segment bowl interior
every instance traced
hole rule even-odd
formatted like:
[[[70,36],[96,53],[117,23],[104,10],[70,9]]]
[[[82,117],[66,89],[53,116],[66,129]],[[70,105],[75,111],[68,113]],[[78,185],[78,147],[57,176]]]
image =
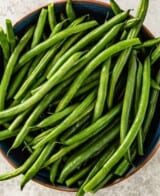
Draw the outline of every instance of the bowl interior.
[[[156,112],[156,114],[152,123],[150,132],[147,137],[147,139],[145,145],[145,154],[143,157],[139,157],[135,160],[134,164],[135,166],[130,169],[127,174],[127,175],[135,171],[137,167],[141,166],[144,162],[154,150],[156,146],[158,143],[160,135],[160,117],[159,104],[158,104]],[[87,2],[78,2],[78,1],[73,4],[75,9],[78,14],[78,15],[82,15],[90,13],[90,15],[101,23],[103,23],[108,16],[112,16],[113,13],[112,13],[110,8],[102,4]],[[25,17],[21,20],[15,25],[15,29],[16,34],[20,36],[21,34],[27,27],[35,22],[38,16],[39,12],[39,10],[38,10]],[[23,152],[18,149],[15,150],[10,152],[8,156],[9,160],[15,165],[17,166],[21,165],[28,155],[27,151],[23,151]],[[35,178],[45,184],[50,185],[50,183],[48,179],[48,173],[46,170],[42,170]],[[1,142],[0,142],[0,146],[5,155],[8,151],[13,141],[12,139],[11,139]],[[60,12],[65,11],[65,3],[61,2],[63,3],[56,3],[55,6],[56,12],[58,16]],[[151,37],[151,35],[146,30],[142,33],[142,37]],[[63,186],[57,185],[58,187],[62,187]],[[155,67],[155,72],[156,70],[156,65]],[[160,103],[160,99],[158,102]]]

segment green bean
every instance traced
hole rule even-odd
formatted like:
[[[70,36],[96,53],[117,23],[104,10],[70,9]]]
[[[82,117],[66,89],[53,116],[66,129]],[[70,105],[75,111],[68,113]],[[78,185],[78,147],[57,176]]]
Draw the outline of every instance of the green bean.
[[[126,23],[124,27],[124,29],[128,29],[132,28],[140,22],[140,19],[138,18],[133,18],[129,19]]]
[[[78,167],[87,160],[93,155],[97,152],[101,152],[105,147],[109,145],[110,142],[118,136],[119,130],[119,125],[118,125],[108,132],[105,132],[107,133],[101,135],[100,139],[96,140],[96,142],[91,145],[90,148],[86,149],[83,153],[76,157],[72,160],[67,162],[64,166],[62,170],[59,178],[58,181],[62,183],[68,176],[70,174]]]
[[[50,182],[53,184],[55,184],[55,179],[57,175],[60,163],[61,163],[61,159],[58,160],[54,163],[53,164],[50,171]]]
[[[121,104],[117,104],[119,105],[116,105],[113,109],[108,112],[102,117],[98,120],[85,129],[81,131],[81,132],[70,138],[63,143],[66,145],[70,145],[74,143],[78,143],[80,144],[97,134],[112,121],[115,116],[120,112],[121,108]]]
[[[128,160],[124,158],[118,166],[114,172],[114,174],[119,176],[123,176],[129,168],[131,164],[132,163],[128,161]],[[134,150],[132,150],[132,152],[131,161],[133,161],[135,159],[136,155],[136,150],[134,145]]]
[[[79,90],[75,96],[76,97],[78,97],[87,93],[88,92],[90,92],[90,90],[97,89],[99,82],[99,80],[96,80],[91,83],[85,86],[82,86]]]
[[[102,155],[101,157],[100,155],[100,158],[94,166],[89,173],[87,177],[81,186],[76,195],[77,196],[82,196],[84,195],[84,191],[83,188],[88,181],[93,177],[106,162],[112,155],[114,153],[116,149],[116,145],[110,145],[112,146],[107,149],[107,150],[105,149]]]
[[[53,36],[61,31],[66,23],[68,22],[68,19],[66,19],[61,22],[56,24],[55,28],[54,28],[49,37],[49,38],[53,37]]]
[[[110,0],[110,4],[113,12],[114,12],[115,15],[117,15],[122,12],[121,8],[119,6],[116,2],[115,0]]]
[[[55,14],[55,10],[54,3],[50,3],[48,6],[48,18],[50,29],[52,32],[54,30],[55,26],[57,23]]]
[[[51,58],[52,58],[59,48],[59,45],[55,45],[54,47],[50,48],[42,58],[35,68],[32,72],[27,78],[18,91],[14,97],[14,99],[18,99],[22,98],[22,97],[24,94],[33,83],[41,72],[47,65]]]
[[[53,131],[49,134],[34,147],[35,148],[37,148],[42,145],[46,143],[59,135],[63,132],[68,128],[71,126],[72,121],[78,117],[92,102],[93,100],[94,102],[95,95],[95,91],[94,91],[90,93],[77,107],[66,119],[65,117],[65,120],[55,128],[54,127]]]
[[[151,87],[155,89],[156,90],[160,91],[160,86],[155,80],[151,79]]]
[[[100,72],[102,71],[97,71],[99,70],[95,71],[96,72],[91,75],[84,81],[83,86],[87,85],[92,82],[98,79],[99,79],[100,75]]]
[[[82,120],[78,121],[75,125],[72,126],[74,127],[72,127],[61,136],[60,140],[62,143],[67,139],[72,136],[72,135],[80,130],[82,130],[84,126],[85,127],[87,124],[88,126],[88,121],[90,117],[90,115],[85,116]]]
[[[152,51],[151,58],[151,64],[153,65],[160,57],[160,46],[159,44],[153,52]]]
[[[0,175],[0,181],[6,180],[17,176],[27,171],[27,168],[28,170],[40,154],[42,150],[43,147],[39,147],[41,148],[37,149],[34,151],[33,152],[21,166],[13,171],[10,172],[6,174]]]
[[[82,24],[80,24],[71,28],[66,28],[68,29],[63,30],[55,35],[42,42],[29,51],[27,52],[23,55],[22,56],[19,61],[19,65],[23,65],[24,64],[30,60],[35,56],[39,54],[55,44],[64,39],[64,37],[66,38],[74,34],[87,30],[96,26],[97,26],[97,22],[95,21],[89,21],[91,22],[86,22]]]
[[[87,175],[93,165],[94,164],[89,164],[91,165],[87,165],[87,166],[83,168],[68,179],[65,181],[65,182],[68,188],[69,187],[70,187],[74,184],[80,179]]]
[[[136,115],[139,105],[140,96],[141,92],[142,79],[143,71],[143,67],[141,62],[139,60],[138,63],[138,67],[136,79],[136,83],[135,94],[135,115]],[[139,129],[141,130],[139,130],[137,138],[138,150],[139,155],[143,155],[143,148],[142,133],[142,128]]]
[[[47,14],[47,10],[43,8],[40,13],[38,20],[33,36],[32,45],[31,43],[31,48],[34,48],[40,41],[41,40],[44,29],[46,22]]]
[[[150,47],[155,46],[155,45],[160,43],[160,37],[152,39],[151,39],[144,42],[140,45],[136,47],[136,49]]]
[[[21,190],[22,190],[26,183],[35,176],[38,171],[39,171],[45,162],[46,161],[53,150],[55,146],[55,142],[53,141],[52,141],[46,145],[43,149],[41,153],[37,159],[33,164],[27,171],[22,178],[21,183]]]
[[[17,130],[13,132],[7,129],[5,130],[0,131],[0,141],[2,141],[6,139],[8,139],[14,137],[18,134],[19,130]]]
[[[126,86],[125,91],[123,102],[121,118],[120,127],[120,143],[123,144],[123,140],[124,141],[127,134],[127,132],[129,128],[129,124],[131,112],[131,110],[133,98],[135,86],[136,74],[137,67],[137,63],[136,58],[137,56],[135,51],[134,50],[131,54],[130,61],[128,63],[128,71],[127,82]],[[128,159],[130,156],[130,149],[128,152]]]
[[[13,121],[10,125],[8,129],[9,129],[9,130],[14,132],[15,129],[19,127],[20,124],[25,120],[26,120],[26,116],[27,116],[30,111],[31,113],[31,109],[27,110],[21,114],[18,115]]]
[[[10,56],[10,50],[8,41],[6,36],[2,28],[0,26],[0,45],[2,49],[4,58],[4,63],[7,64],[8,62],[8,60]]]
[[[143,125],[143,130],[142,128],[143,134],[143,143],[145,140],[148,132],[153,118],[155,113],[156,107],[157,109],[157,104],[159,95],[159,91],[155,90],[152,90],[151,92],[149,105],[148,105],[146,120]],[[158,71],[156,78],[157,83],[160,84],[160,71]]]
[[[67,108],[60,112],[54,113],[48,117],[46,118],[42,121],[35,126],[41,128],[42,128],[50,126],[53,126],[56,121],[57,123],[57,121],[62,119],[71,113],[78,105],[79,104],[76,104],[72,105],[67,107]]]
[[[33,151],[31,147],[26,140],[25,138],[24,143],[24,149],[27,149],[29,153],[31,153],[32,155]]]
[[[13,73],[14,68],[17,62],[19,56],[21,52],[26,45],[30,39],[33,33],[34,28],[33,27],[29,29],[21,39],[20,41],[14,50],[6,66],[6,68],[1,81],[0,92],[0,110],[3,110],[5,107],[5,102],[7,90],[11,77]]]
[[[95,121],[101,117],[103,113],[105,105],[105,103],[107,95],[109,78],[109,74],[111,63],[111,58],[109,58],[102,66],[100,78],[100,82],[97,96],[97,100],[96,103],[93,117],[93,121]]]
[[[22,83],[23,80],[24,82],[25,75],[26,77],[28,71],[30,67],[30,62],[29,62],[20,70],[19,71],[16,75],[16,78],[13,79],[15,80],[11,83],[8,94],[7,99],[9,99],[13,98],[13,97],[20,87]]]
[[[8,41],[10,44],[10,51],[12,52],[14,49],[16,45],[16,38],[12,24],[11,20],[7,19],[6,20],[5,22],[6,26],[6,32]]]
[[[93,59],[82,71],[75,80],[66,94],[63,98],[58,106],[57,112],[58,111],[62,109],[68,105],[80,87],[85,79],[102,63],[112,56],[113,55],[127,48],[129,48],[135,45],[141,43],[138,41],[140,40],[136,38],[125,41],[122,41],[115,44],[106,49]]]
[[[72,27],[70,26],[75,26],[81,23],[90,17],[89,16],[88,14],[85,15],[81,16],[78,18],[77,17],[74,21],[73,19],[72,23],[68,26]]]
[[[122,71],[127,61],[132,50],[132,47],[128,49],[123,51],[122,52],[118,58],[114,67],[111,77],[109,93],[108,100],[108,107],[111,108],[113,104],[114,97],[114,93],[117,82]],[[141,19],[140,22],[131,29],[127,37],[127,39],[129,39],[133,38],[137,36],[140,30],[146,14],[147,13],[148,5],[149,0],[141,0],[139,6],[136,16],[136,18],[140,18]]]
[[[76,17],[76,16],[75,12],[73,8],[72,1],[71,0],[67,0],[66,5],[66,11],[67,17],[71,20],[69,21],[74,21]]]
[[[125,30],[124,30],[120,38],[120,41],[125,40],[127,38],[128,32]]]
[[[95,187],[92,191],[92,193],[95,193],[106,185],[114,176],[114,174],[110,173],[106,178]]]
[[[47,162],[46,160],[46,164],[45,162],[44,167],[46,167],[56,161],[61,158],[65,155],[70,152],[78,146],[79,145],[75,143],[75,144],[68,146],[66,146],[62,148],[56,153],[51,156]]]
[[[54,66],[48,75],[47,78],[50,78],[58,69],[68,57],[69,56],[75,51],[81,50],[82,49],[88,44],[93,41],[94,38],[98,37],[106,31],[104,30],[109,30],[107,29],[111,27],[111,30],[104,36],[101,39],[92,49],[86,56],[84,59],[84,63],[83,61],[82,64],[86,64],[96,55],[103,49],[107,46],[105,45],[110,42],[118,33],[122,27],[123,24],[121,23],[117,25],[114,27],[112,27],[114,20],[110,22],[101,26],[96,29],[92,31],[88,34],[85,36],[71,48],[70,49],[63,57],[59,59],[59,60]]]
[[[124,156],[126,152],[129,148],[137,135],[138,132],[143,122],[147,108],[148,103],[149,99],[150,87],[150,59],[147,57],[144,64],[143,78],[142,91],[140,102],[136,117],[135,118],[133,123],[130,128],[128,133],[123,142],[119,147],[115,153],[113,155],[99,171],[85,186],[84,188],[85,192],[89,192],[90,191],[103,180],[107,176],[110,171],[120,159]]]
[[[68,60],[58,71],[51,79],[47,81],[43,87],[34,95],[23,102],[16,106],[5,110],[1,112],[0,113],[0,119],[3,118],[10,117],[8,116],[13,116],[19,113],[24,111],[35,104],[36,103],[41,100],[43,96],[44,96],[53,88],[66,73],[69,70],[74,66],[74,64],[78,58],[82,55],[82,52],[77,52],[68,59]]]

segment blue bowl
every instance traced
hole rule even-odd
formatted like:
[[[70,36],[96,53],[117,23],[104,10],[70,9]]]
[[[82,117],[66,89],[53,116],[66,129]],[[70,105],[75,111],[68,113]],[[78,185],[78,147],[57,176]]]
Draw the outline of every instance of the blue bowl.
[[[160,112],[158,108],[159,104],[158,104],[157,108],[156,113],[152,122],[151,129],[147,137],[145,145],[145,153],[143,157],[137,157],[137,158],[134,163],[134,167],[131,168],[124,177],[115,179],[115,180],[111,182],[108,186],[112,185],[121,181],[125,179],[140,169],[151,158],[160,146],[159,144],[160,132]],[[101,23],[103,23],[105,19],[108,14],[111,16],[113,15],[109,5],[103,2],[97,1],[92,2],[91,0],[77,0],[79,1],[74,1],[73,5],[76,12],[79,16],[81,15],[88,14],[88,13]],[[13,141],[12,139],[9,139],[2,142],[0,142],[0,148],[2,153],[6,158],[14,167],[18,167],[19,166],[24,162],[28,155],[28,153],[24,151],[23,153],[18,149],[15,150],[9,153],[7,157],[7,153],[10,148]],[[14,27],[15,32],[19,37],[24,32],[27,27],[34,23],[35,23],[38,17],[41,8],[37,10],[28,15],[23,18],[18,22],[16,24]],[[38,173],[34,179],[37,182],[45,186],[55,189],[66,191],[76,191],[76,188],[68,188],[64,186],[59,185],[53,186],[49,181],[49,175],[47,171],[43,170]],[[56,14],[58,14],[64,11],[65,9],[65,1],[56,1],[55,4]],[[148,28],[143,27],[143,31],[142,32],[144,39],[153,37],[151,33],[146,29]],[[160,98],[158,102],[159,103],[160,103]]]

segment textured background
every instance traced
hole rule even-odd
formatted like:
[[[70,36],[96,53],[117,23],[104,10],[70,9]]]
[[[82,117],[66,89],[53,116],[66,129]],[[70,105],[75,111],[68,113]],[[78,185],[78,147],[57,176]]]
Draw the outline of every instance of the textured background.
[[[96,193],[96,196],[156,196],[160,196],[160,149],[153,158],[137,173],[132,176],[128,179],[121,183],[114,186],[100,191]],[[44,187],[34,182],[29,182],[24,189],[23,192],[20,191],[19,184],[21,177],[18,177],[4,182],[0,182],[0,196],[73,196],[75,193],[70,193],[55,191]],[[51,2],[51,0],[0,0],[0,25],[4,27],[4,19],[9,18],[14,22],[18,20],[26,14],[38,7]],[[145,20],[145,24],[155,36],[160,36],[160,0],[151,0],[150,2],[149,11]],[[117,0],[123,9],[127,9],[134,8],[132,14],[134,15],[136,9],[138,4],[138,0],[131,0],[133,1],[125,0]],[[8,171],[13,169],[0,154],[0,174]],[[108,0],[105,1],[108,2]]]

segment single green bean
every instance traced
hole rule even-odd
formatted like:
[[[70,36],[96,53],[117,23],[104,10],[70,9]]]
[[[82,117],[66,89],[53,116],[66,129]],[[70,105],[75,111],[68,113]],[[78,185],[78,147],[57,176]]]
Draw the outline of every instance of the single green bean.
[[[135,48],[137,49],[142,48],[151,47],[155,46],[155,45],[160,43],[160,37],[152,39],[151,39],[144,42],[140,45]]]
[[[81,87],[75,96],[76,97],[78,97],[85,94],[89,93],[91,90],[96,89],[97,89],[99,82],[99,80],[97,80],[93,81],[94,82],[87,84],[89,85],[83,86]]]
[[[71,20],[69,21],[74,21],[76,19],[76,15],[74,9],[73,10],[72,0],[67,0],[66,5],[66,11],[67,17]]]
[[[159,44],[156,48],[156,50],[155,48],[151,55],[151,64],[153,65],[160,57],[160,46]]]
[[[89,126],[85,129],[81,131],[81,132],[70,138],[63,143],[66,145],[70,145],[74,143],[80,144],[97,134],[113,120],[114,117],[118,115],[121,109],[121,104],[116,105],[113,109],[112,109],[108,112],[102,117],[98,120]]]
[[[143,142],[145,142],[146,137],[148,133],[151,123],[155,113],[156,107],[157,109],[157,104],[159,95],[159,91],[155,90],[152,89],[150,97],[150,100],[147,111],[146,121],[144,122],[142,132],[143,130]],[[160,69],[157,74],[156,79],[157,83],[160,84]]]
[[[26,118],[29,112],[30,114],[31,110],[30,108],[29,110],[27,110],[21,114],[18,115],[13,121],[10,125],[8,129],[9,129],[9,130],[14,132],[19,126],[23,121],[26,121]]]
[[[46,161],[53,150],[55,146],[55,142],[53,141],[52,141],[46,145],[43,149],[41,153],[37,159],[33,164],[27,171],[22,178],[21,183],[21,190],[22,190],[26,183],[35,176],[38,171],[39,171],[45,162]]]
[[[20,130],[17,130],[13,132],[7,129],[5,130],[1,130],[0,133],[0,141],[4,141],[3,140],[11,138],[16,136]]]
[[[20,87],[25,78],[25,77],[27,74],[30,67],[30,62],[28,62],[21,70],[20,69],[18,73],[16,73],[16,78],[12,79],[15,80],[11,83],[8,94],[7,99],[9,99],[13,98]]]
[[[151,79],[151,87],[156,90],[160,91],[160,86],[155,80]]]
[[[107,94],[108,90],[109,74],[111,63],[111,58],[109,58],[102,66],[100,78],[100,82],[97,96],[97,100],[96,103],[93,117],[93,121],[95,121],[101,117],[103,113],[105,105]]]
[[[86,22],[82,24],[80,24],[71,28],[66,28],[68,29],[63,30],[55,35],[56,36],[52,36],[46,40],[42,42],[29,51],[27,52],[20,58],[19,63],[20,66],[24,64],[30,60],[35,56],[39,54],[55,44],[64,39],[64,37],[66,38],[72,35],[83,31],[88,30],[98,25],[96,21],[89,21],[91,22]]]
[[[129,124],[131,112],[131,110],[133,98],[135,86],[136,75],[137,67],[137,63],[136,58],[137,56],[134,50],[131,54],[130,61],[128,63],[128,73],[126,86],[125,91],[123,102],[121,118],[120,127],[120,143],[123,144],[123,142],[127,134],[127,132],[129,128]]]
[[[121,8],[120,7],[116,2],[115,0],[110,0],[110,3],[112,10],[114,13],[116,15],[122,12]]]
[[[8,41],[10,44],[10,51],[12,52],[14,49],[16,45],[16,38],[12,24],[11,20],[10,19],[6,19],[5,23],[6,25],[6,32]]]
[[[46,22],[47,14],[47,10],[43,8],[40,13],[38,20],[33,36],[32,45],[31,43],[31,48],[34,48],[40,41],[41,40],[44,29]]]
[[[124,30],[121,35],[120,40],[123,41],[121,40],[126,40],[128,33],[128,31]]]
[[[135,97],[135,105],[134,103],[135,111],[135,117],[138,110],[140,98],[141,92],[142,80],[143,72],[143,68],[142,64],[138,59],[138,67],[136,79]],[[142,128],[139,129],[141,130],[139,130],[137,138],[138,150],[139,155],[143,155],[143,148],[142,133]]]
[[[67,106],[75,95],[78,90],[85,80],[98,66],[109,58],[113,55],[127,48],[129,48],[140,43],[139,41],[140,40],[136,38],[125,41],[121,41],[111,46],[103,51],[90,62],[78,76],[73,83],[70,88],[65,95],[59,104],[57,109],[56,110],[58,111],[62,109]]]
[[[21,52],[24,48],[30,39],[33,33],[34,27],[31,27],[24,35],[21,39],[20,41],[14,50],[6,66],[6,68],[1,81],[0,90],[0,111],[4,109],[5,107],[5,101],[8,88],[8,86],[10,82],[11,77],[13,73],[14,68],[17,62],[19,56]]]
[[[68,179],[65,181],[65,182],[68,188],[69,187],[70,187],[74,184],[80,179],[87,175],[93,165],[94,164],[89,164],[91,165],[87,165],[87,166],[83,168]]]
[[[141,127],[144,120],[145,114],[146,112],[149,99],[150,87],[150,59],[147,57],[145,60],[143,74],[143,79],[142,92],[139,106],[137,114],[133,123],[131,126],[129,131],[123,142],[119,147],[115,153],[113,155],[92,179],[86,184],[84,188],[85,192],[88,192],[92,190],[107,176],[110,171],[115,165],[125,154],[133,142],[135,138],[136,137],[140,127]]]
[[[56,18],[55,12],[55,8],[54,3],[50,3],[48,6],[48,19],[51,32],[52,31],[53,31],[57,23]]]
[[[8,62],[8,60],[10,56],[10,52],[9,43],[5,34],[2,28],[0,26],[0,45],[2,49],[4,58],[4,63],[7,64]]]
[[[124,26],[124,29],[131,29],[132,28],[140,22],[140,19],[138,18],[132,18],[128,20]]]
[[[95,187],[92,191],[92,193],[95,193],[106,185],[114,176],[113,172],[112,174],[111,172],[106,178]]]
[[[59,166],[61,162],[61,159],[58,160],[54,163],[53,164],[50,171],[50,182],[53,184],[55,184],[55,180],[58,173]]]

